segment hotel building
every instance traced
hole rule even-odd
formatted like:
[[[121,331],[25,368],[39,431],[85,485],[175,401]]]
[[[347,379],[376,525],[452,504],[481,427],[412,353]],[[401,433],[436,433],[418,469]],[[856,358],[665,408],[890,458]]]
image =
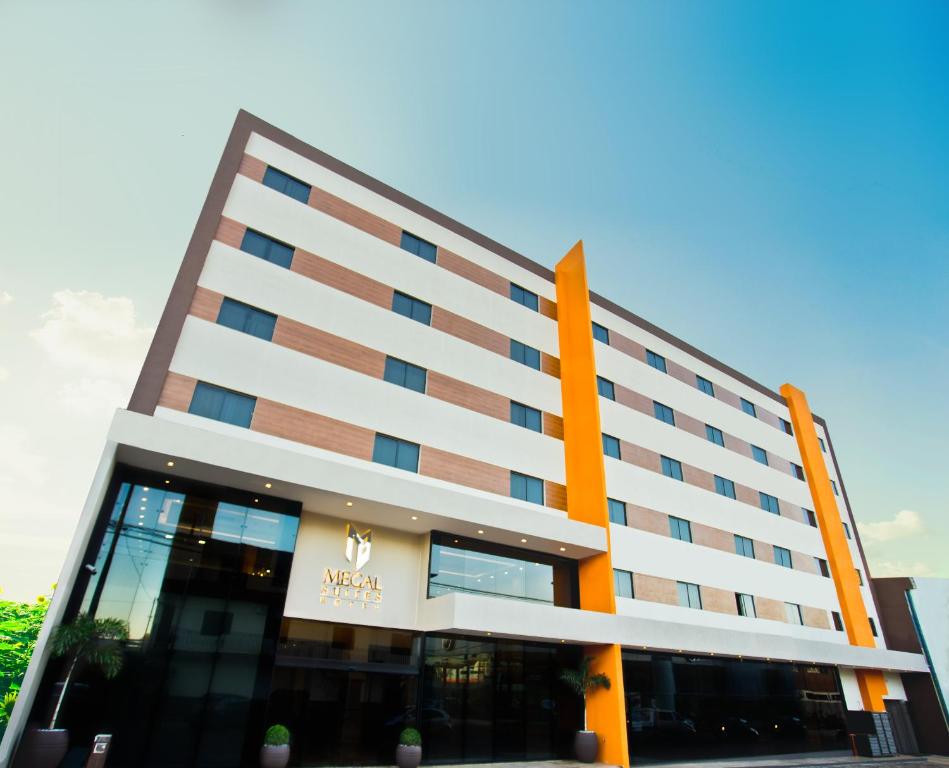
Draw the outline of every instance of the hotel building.
[[[85,612],[127,620],[131,631],[124,671],[110,682],[89,672],[68,700],[63,722],[79,745],[101,731],[114,734],[110,766],[251,766],[268,723],[282,722],[293,732],[293,765],[390,764],[400,729],[418,726],[427,763],[502,762],[568,756],[582,710],[558,676],[587,655],[613,682],[588,700],[589,727],[600,736],[600,761],[616,765],[650,759],[847,749],[861,740],[887,750],[881,723],[905,702],[901,673],[929,673],[923,654],[888,649],[881,632],[869,575],[825,420],[813,415],[802,392],[787,384],[775,392],[588,289],[582,245],[573,246],[552,271],[242,111],[235,123],[128,408],[116,413],[51,612],[51,625]],[[45,648],[46,628],[0,757],[7,761],[26,722],[43,720],[63,669]]]

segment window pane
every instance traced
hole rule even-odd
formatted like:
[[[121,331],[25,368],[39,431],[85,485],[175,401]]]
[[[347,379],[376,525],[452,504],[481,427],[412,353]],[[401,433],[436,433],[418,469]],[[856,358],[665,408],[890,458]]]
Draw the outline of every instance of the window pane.
[[[592,324],[593,338],[604,343],[609,344],[609,333],[608,329],[601,325],[594,322]]]
[[[753,445],[750,447],[752,448],[753,458],[761,464],[768,465],[767,452],[763,449],[757,446]]]
[[[608,499],[608,509],[610,522],[622,525],[626,525],[627,523],[626,503],[613,499]]]
[[[510,298],[516,302],[537,312],[539,308],[539,297],[534,293],[511,282],[510,289]]]
[[[242,427],[249,427],[252,419],[256,398],[238,393],[203,382],[198,382],[195,389],[189,409],[189,413],[214,419]]]
[[[270,239],[262,234],[251,229],[247,229],[243,237],[240,249],[250,254],[267,260],[270,243]]]
[[[219,420],[224,398],[224,390],[202,382],[197,382],[189,409],[189,413]]]
[[[614,589],[616,597],[634,598],[632,574],[624,570],[614,569]]]
[[[723,434],[720,429],[717,428],[710,425],[706,425],[706,431],[707,439],[717,445],[724,447],[724,443]]]
[[[387,436],[377,434],[375,440],[373,454],[373,462],[395,467],[396,465],[398,444],[396,440]]]
[[[525,476],[518,473],[512,472],[510,480],[511,484],[511,496],[514,498],[525,500],[527,499],[527,479]]]
[[[702,392],[711,396],[714,396],[714,389],[712,383],[708,380],[700,376],[696,377],[698,387]]]
[[[597,387],[599,395],[611,400],[615,400],[615,390],[613,382],[597,375]]]
[[[741,397],[741,407],[743,411],[747,414],[752,416],[756,416],[756,409],[753,403]]]
[[[400,386],[404,386],[405,380],[405,368],[406,364],[402,361],[387,356],[385,363],[384,374],[384,380],[388,382],[396,384]]]
[[[539,478],[526,477],[527,487],[527,501],[538,504],[543,505],[544,501],[543,483]]]
[[[667,406],[654,401],[654,414],[656,418],[666,423],[674,426],[675,422],[673,410]]]
[[[396,467],[407,471],[418,472],[419,445],[406,441],[398,440],[397,447]]]
[[[423,368],[407,363],[405,366],[405,387],[412,390],[420,393],[424,393],[426,388],[427,371]]]
[[[529,429],[538,432],[542,432],[541,417],[541,412],[535,408],[525,407],[525,426]]]
[[[269,245],[268,253],[265,258],[272,263],[285,268],[291,267],[294,249],[292,247],[276,241],[271,241]]]
[[[664,357],[649,350],[647,350],[647,363],[651,366],[664,373],[666,373],[666,362]]]
[[[620,444],[618,439],[612,436],[606,435],[602,435],[603,450],[605,455],[617,459],[621,458],[620,453]]]
[[[256,402],[255,398],[229,391],[225,393],[220,417],[221,421],[238,426],[249,428],[251,423]]]

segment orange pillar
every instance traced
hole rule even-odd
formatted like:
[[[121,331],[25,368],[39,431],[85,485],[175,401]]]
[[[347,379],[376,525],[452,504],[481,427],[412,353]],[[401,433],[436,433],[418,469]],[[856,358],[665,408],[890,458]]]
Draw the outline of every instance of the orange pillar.
[[[816,515],[841,610],[842,619],[851,645],[866,647],[875,646],[853,559],[845,534],[818,439],[811,411],[804,393],[791,385],[785,383],[780,390],[787,402],[809,489],[814,502]],[[883,696],[888,692],[882,671],[877,670],[857,669],[856,673],[865,711],[884,712]]]
[[[579,572],[581,609],[615,613],[615,598],[611,558],[609,552],[609,528],[606,488],[589,296],[582,242],[578,242],[557,265],[555,270],[564,434],[564,444],[568,514],[570,518],[606,528],[607,552],[580,561]],[[606,673],[612,682],[609,690],[600,689],[590,695],[587,702],[588,727],[597,732],[600,742],[599,761],[629,768],[629,755],[620,645],[611,644],[587,647],[586,653],[593,658],[593,671]]]

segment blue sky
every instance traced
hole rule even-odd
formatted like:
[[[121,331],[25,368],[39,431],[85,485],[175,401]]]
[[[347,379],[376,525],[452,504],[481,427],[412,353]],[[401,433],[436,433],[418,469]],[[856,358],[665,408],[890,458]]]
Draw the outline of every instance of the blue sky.
[[[949,9],[946,3],[622,2],[333,3],[223,1],[151,4],[7,2],[0,9],[0,24],[9,34],[1,50],[4,164],[0,188],[0,499],[0,583],[8,597],[30,596],[53,582],[93,472],[112,409],[122,406],[174,276],[234,116],[241,106],[549,266],[582,236],[594,289],[774,388],[788,380],[807,391],[814,410],[827,418],[875,572],[949,575],[943,556],[949,542],[946,381],[949,367]]]

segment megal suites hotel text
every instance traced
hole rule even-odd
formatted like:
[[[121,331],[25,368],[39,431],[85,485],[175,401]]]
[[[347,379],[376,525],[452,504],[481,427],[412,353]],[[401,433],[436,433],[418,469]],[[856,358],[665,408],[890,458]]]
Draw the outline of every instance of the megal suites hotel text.
[[[901,673],[926,673],[923,655],[887,650],[827,424],[792,385],[773,391],[589,290],[580,244],[551,271],[244,112],[238,116],[128,408],[115,415],[52,611],[55,622],[85,611],[130,623],[125,669],[114,681],[77,688],[63,720],[76,741],[105,730],[114,735],[110,766],[252,766],[266,725],[284,722],[292,731],[294,765],[390,763],[399,730],[418,726],[427,763],[500,762],[567,756],[581,718],[579,701],[559,682],[560,671],[589,655],[614,683],[589,699],[590,727],[600,735],[600,761],[849,749],[858,711],[895,714],[903,704]],[[42,640],[6,743],[48,711],[60,670]]]

